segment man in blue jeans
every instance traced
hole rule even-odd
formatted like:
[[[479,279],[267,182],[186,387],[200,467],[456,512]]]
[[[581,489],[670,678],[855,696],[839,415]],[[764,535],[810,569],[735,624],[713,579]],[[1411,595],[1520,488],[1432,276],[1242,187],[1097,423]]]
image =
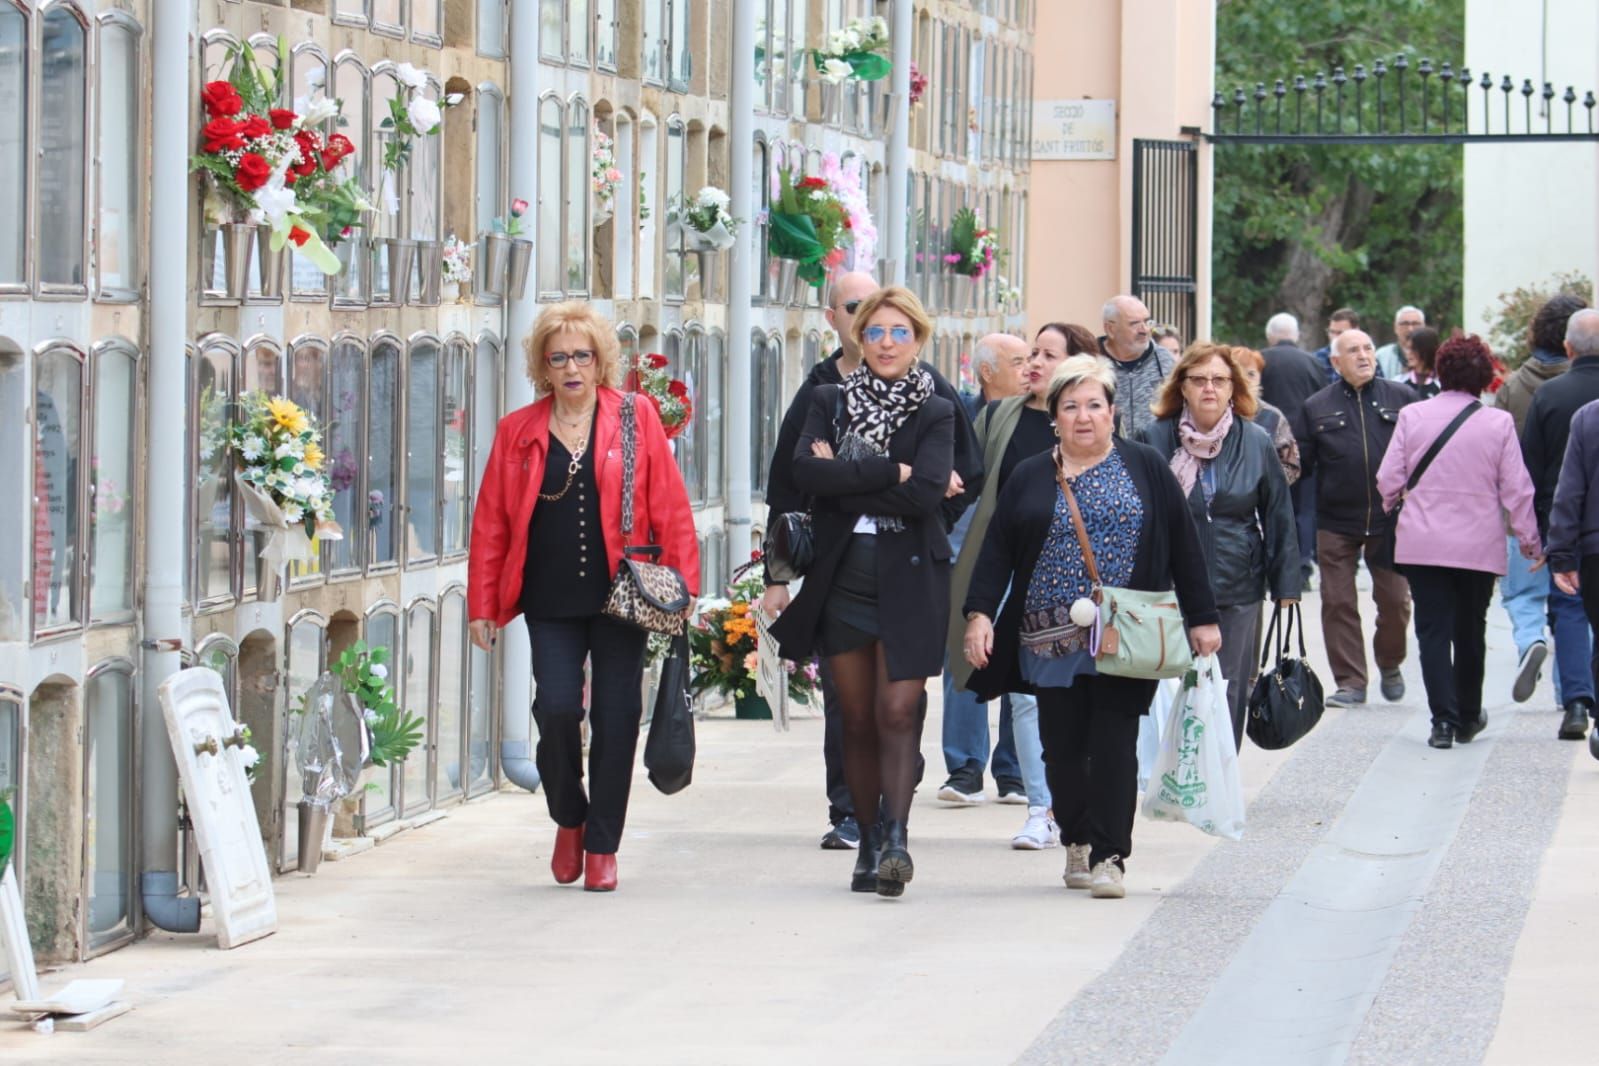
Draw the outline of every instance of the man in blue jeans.
[[[1571,323],[1587,323],[1590,312],[1568,310],[1583,303],[1573,296],[1555,297],[1533,317],[1534,360],[1558,337],[1570,364],[1567,370],[1538,386],[1527,409],[1521,432],[1522,456],[1535,488],[1534,505],[1543,539],[1548,543],[1550,517],[1571,430],[1571,421],[1578,409],[1599,397],[1599,330],[1578,329],[1574,346]],[[1555,642],[1556,691],[1563,715],[1557,734],[1560,739],[1581,740],[1587,736],[1595,695],[1591,666],[1592,638],[1581,598],[1551,585],[1545,574],[1531,574],[1528,579],[1544,578],[1548,615]],[[1515,630],[1519,650],[1523,639],[1533,634],[1537,606],[1535,593],[1524,592],[1527,581],[1518,581],[1513,568],[1500,588]],[[1523,653],[1513,696],[1519,700],[1529,697],[1536,682],[1536,667],[1531,672],[1531,682],[1526,681],[1530,658],[1542,662],[1541,639],[1532,642]]]

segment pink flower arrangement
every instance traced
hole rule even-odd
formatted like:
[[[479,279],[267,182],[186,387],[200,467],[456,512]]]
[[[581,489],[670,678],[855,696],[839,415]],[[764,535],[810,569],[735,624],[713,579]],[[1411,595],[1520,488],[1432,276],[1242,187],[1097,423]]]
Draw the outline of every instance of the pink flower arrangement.
[[[869,209],[867,198],[861,182],[859,158],[854,160],[849,168],[843,167],[837,154],[829,152],[822,156],[822,175],[838,198],[846,214],[846,228],[850,231],[854,252],[854,263],[857,269],[868,269],[875,266],[878,231]],[[827,264],[830,270],[842,263],[845,256],[843,248],[833,250],[837,257],[835,261]]]
[[[929,86],[929,79],[921,73],[913,59],[910,65],[910,88],[909,101],[911,107],[919,103]]]

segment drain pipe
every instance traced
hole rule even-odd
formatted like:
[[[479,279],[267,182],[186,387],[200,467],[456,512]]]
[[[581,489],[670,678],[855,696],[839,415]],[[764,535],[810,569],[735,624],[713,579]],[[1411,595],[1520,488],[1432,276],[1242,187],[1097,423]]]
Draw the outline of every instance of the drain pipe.
[[[157,693],[160,683],[181,668],[182,622],[182,575],[188,543],[183,528],[185,480],[170,473],[184,468],[185,422],[171,414],[185,410],[185,348],[187,329],[187,271],[164,266],[190,262],[187,159],[189,148],[189,34],[194,15],[192,2],[173,2],[152,5],[153,74],[147,361],[145,507],[146,578],[144,588],[141,740],[141,892],[143,912],[150,923],[165,931],[191,933],[200,927],[200,900],[196,897],[177,897],[177,773]]]
[[[754,99],[750,88],[754,85],[755,3],[732,4],[732,62],[729,101],[730,187],[732,217],[754,219],[759,206],[752,197],[753,167],[750,148],[754,143]],[[751,307],[754,253],[753,224],[737,227],[728,261],[728,289],[727,396],[743,398],[751,395]],[[727,573],[732,573],[749,558],[752,521],[752,474],[750,448],[735,445],[727,450]],[[751,430],[750,404],[740,402],[724,404],[727,442],[749,441]]]
[[[510,159],[509,189],[512,196],[532,199],[538,188],[536,148],[537,139],[539,18],[536,0],[511,0],[509,56],[523,58],[511,63],[508,107]],[[541,780],[533,759],[531,653],[526,627],[519,622],[500,630],[503,711],[500,758],[503,776],[529,792],[537,790]],[[520,299],[507,296],[504,391],[507,413],[534,401],[533,389],[525,374],[520,340],[531,333],[536,311],[537,278]],[[556,239],[535,229],[535,240]]]
[[[908,220],[907,185],[906,177],[910,174],[909,119],[910,71],[914,28],[912,4],[907,0],[899,0],[892,5],[891,46],[892,51],[891,92],[897,96],[898,103],[885,151],[886,188],[887,257],[893,264],[892,276],[878,279],[883,286],[903,285],[909,274],[907,239]]]

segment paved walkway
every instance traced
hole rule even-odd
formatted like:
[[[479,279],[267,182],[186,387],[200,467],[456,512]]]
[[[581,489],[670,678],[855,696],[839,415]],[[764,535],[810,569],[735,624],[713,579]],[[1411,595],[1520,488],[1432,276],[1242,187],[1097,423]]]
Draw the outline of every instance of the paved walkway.
[[[1063,851],[1010,851],[1024,807],[943,808],[932,799],[940,763],[936,704],[923,744],[931,767],[912,816],[917,879],[899,902],[847,892],[851,853],[821,852],[820,721],[801,720],[785,735],[762,723],[703,721],[695,785],[679,797],[661,797],[639,776],[615,895],[598,897],[548,880],[550,832],[540,798],[507,791],[357,857],[277,881],[280,933],[229,953],[210,938],[161,935],[53,977],[122,976],[136,1010],[93,1033],[42,1036],[0,1019],[0,1058],[9,1063],[428,1062],[477,1058],[562,1063],[1063,1063],[1140,1062],[1587,1063],[1586,994],[1599,941],[1592,877],[1599,872],[1599,832],[1584,815],[1599,787],[1599,768],[1582,745],[1557,742],[1548,682],[1525,708],[1508,707],[1509,639],[1497,606],[1490,617],[1489,730],[1472,746],[1438,754],[1425,747],[1425,703],[1414,661],[1406,702],[1329,714],[1316,732],[1288,753],[1245,748],[1243,774],[1251,806],[1245,841],[1220,844],[1187,827],[1139,821],[1125,902],[1096,901],[1060,886]]]

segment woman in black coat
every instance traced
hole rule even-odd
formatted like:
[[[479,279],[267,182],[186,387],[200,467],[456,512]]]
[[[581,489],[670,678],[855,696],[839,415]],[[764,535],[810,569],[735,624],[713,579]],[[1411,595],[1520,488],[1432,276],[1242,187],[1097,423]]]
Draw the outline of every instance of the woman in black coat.
[[[1001,493],[962,609],[968,620],[964,643],[966,658],[975,668],[967,686],[984,700],[1005,692],[1036,691],[1047,776],[1067,852],[1066,885],[1091,891],[1096,898],[1121,898],[1136,803],[1138,719],[1151,705],[1156,682],[1097,674],[1089,645],[1090,631],[1070,620],[1073,604],[1091,594],[1091,584],[1059,477],[1072,486],[1104,585],[1150,591],[1175,589],[1195,653],[1213,654],[1222,644],[1204,558],[1189,510],[1165,460],[1148,446],[1114,437],[1116,372],[1096,356],[1069,357],[1055,372],[1047,400],[1061,444],[1018,464]]]
[[[1269,595],[1280,608],[1297,603],[1302,585],[1296,526],[1279,454],[1265,431],[1253,423],[1257,402],[1235,348],[1198,341],[1180,359],[1152,407],[1158,420],[1144,429],[1143,439],[1168,460],[1185,493],[1197,527],[1219,613],[1223,649],[1218,659],[1227,690],[1236,746],[1241,747],[1248,699],[1256,669],[1263,602]]]
[[[853,323],[865,359],[840,385],[815,388],[792,471],[798,488],[811,498],[815,559],[797,595],[772,628],[784,658],[801,662],[818,653],[826,657],[843,716],[845,774],[863,836],[850,888],[887,896],[900,896],[914,873],[906,842],[906,821],[915,784],[926,678],[941,673],[952,555],[940,514],[953,466],[955,408],[934,393],[931,375],[917,363],[932,326],[917,297],[907,289],[891,286],[863,300]]]

